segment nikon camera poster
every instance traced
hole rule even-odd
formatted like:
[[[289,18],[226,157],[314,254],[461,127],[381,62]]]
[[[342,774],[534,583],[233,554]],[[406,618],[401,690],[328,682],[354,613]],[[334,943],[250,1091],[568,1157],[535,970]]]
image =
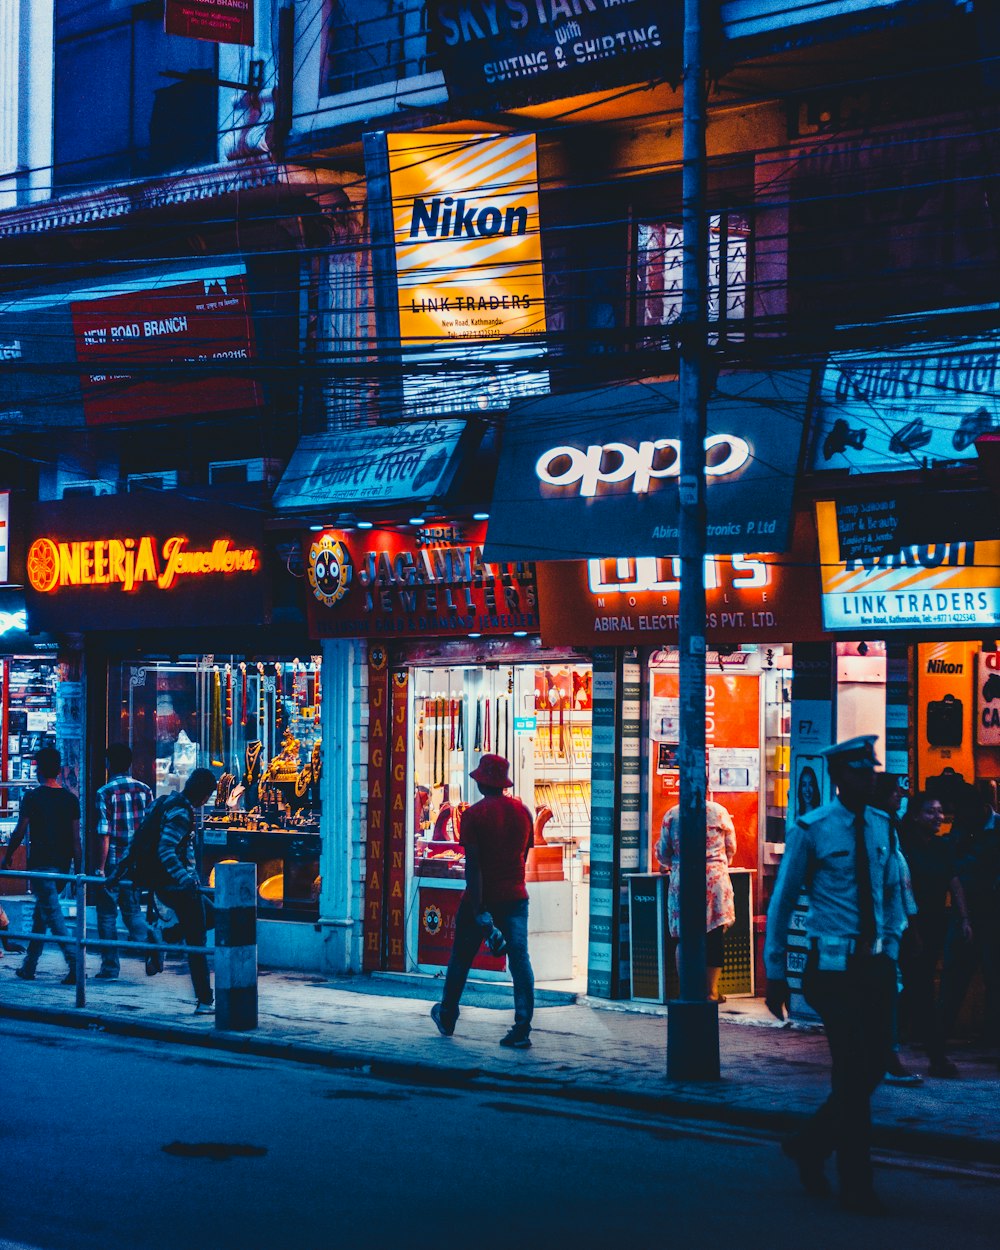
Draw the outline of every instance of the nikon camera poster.
[[[543,365],[545,314],[535,135],[445,134],[423,132],[386,135],[399,336],[404,362],[417,366],[406,375],[404,399],[411,413],[450,412],[506,407],[512,398],[548,391],[548,375]],[[539,367],[525,367],[525,358],[538,355]]]

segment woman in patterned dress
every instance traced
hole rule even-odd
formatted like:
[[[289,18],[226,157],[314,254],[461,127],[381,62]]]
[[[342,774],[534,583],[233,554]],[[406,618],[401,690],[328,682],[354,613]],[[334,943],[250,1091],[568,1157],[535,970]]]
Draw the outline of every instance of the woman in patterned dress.
[[[723,941],[725,930],[735,923],[735,907],[729,867],[736,853],[736,835],[732,817],[725,807],[707,797],[706,804],[706,943],[707,998],[721,1003],[726,997],[718,992],[723,960]],[[668,921],[671,937],[678,939],[680,902],[679,882],[680,834],[679,806],[674,806],[664,815],[657,852],[661,872],[670,872],[668,895]]]

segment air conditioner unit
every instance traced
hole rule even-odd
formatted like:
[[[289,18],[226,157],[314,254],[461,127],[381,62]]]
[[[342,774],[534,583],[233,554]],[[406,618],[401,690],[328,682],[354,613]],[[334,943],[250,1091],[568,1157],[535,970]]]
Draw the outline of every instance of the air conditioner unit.
[[[150,490],[174,490],[178,488],[178,470],[149,473],[139,473],[127,475],[128,492]]]
[[[60,494],[61,498],[105,496],[117,494],[117,482],[106,480],[83,480],[68,478],[61,483]]]
[[[264,458],[245,459],[209,463],[209,484],[214,485],[229,485],[258,482],[275,483],[281,473],[281,461]]]

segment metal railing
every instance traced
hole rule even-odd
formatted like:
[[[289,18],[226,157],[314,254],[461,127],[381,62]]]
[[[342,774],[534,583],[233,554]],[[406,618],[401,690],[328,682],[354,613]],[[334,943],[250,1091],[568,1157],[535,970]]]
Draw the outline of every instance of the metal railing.
[[[62,948],[72,946],[75,952],[76,969],[75,1006],[80,1009],[86,1006],[86,954],[88,950],[102,951],[109,949],[140,952],[147,954],[173,949],[188,954],[215,955],[215,947],[184,945],[159,942],[139,943],[128,940],[89,939],[86,930],[86,886],[93,885],[104,887],[107,883],[104,876],[12,869],[0,871],[0,878],[55,881],[65,883],[73,883],[76,907],[74,935],[65,937],[48,932],[25,931],[9,928],[3,931],[3,938],[39,942],[52,942]],[[115,884],[132,884],[124,881]]]

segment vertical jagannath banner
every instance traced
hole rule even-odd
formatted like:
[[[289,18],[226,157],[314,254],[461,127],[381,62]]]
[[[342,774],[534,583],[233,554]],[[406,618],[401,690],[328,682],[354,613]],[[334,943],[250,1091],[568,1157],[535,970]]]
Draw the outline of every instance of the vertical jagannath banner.
[[[386,880],[386,902],[387,968],[391,971],[405,971],[406,886],[405,866],[407,810],[407,756],[409,675],[407,669],[398,669],[392,672],[390,736],[391,743]]]
[[[368,790],[366,810],[366,867],[363,927],[363,968],[366,972],[383,968],[386,866],[387,803],[390,753],[389,745],[390,711],[388,662],[385,648],[375,646],[368,650],[368,692],[369,714],[368,737]]]

